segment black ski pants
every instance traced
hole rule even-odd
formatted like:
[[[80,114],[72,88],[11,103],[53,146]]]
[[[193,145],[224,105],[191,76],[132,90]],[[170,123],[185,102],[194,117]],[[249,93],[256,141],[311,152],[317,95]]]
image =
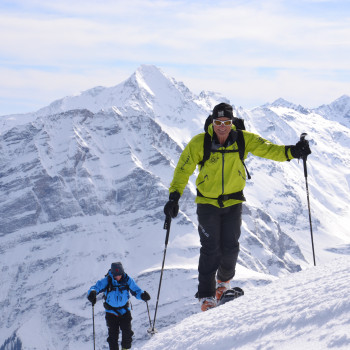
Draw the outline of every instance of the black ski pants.
[[[119,334],[120,329],[122,333],[122,343],[121,341],[122,348],[129,349],[131,348],[132,338],[133,334],[134,334],[131,328],[131,323],[132,317],[130,311],[128,311],[123,315],[117,316],[107,311],[105,317],[108,329],[108,336],[107,341],[109,344],[109,350],[119,350],[118,342]]]
[[[216,286],[215,274],[220,281],[227,281],[233,278],[238,257],[239,251],[239,239],[241,231],[242,213],[242,203],[225,208],[221,208],[208,204],[197,204],[198,228],[201,244],[198,271],[198,298],[215,296]]]

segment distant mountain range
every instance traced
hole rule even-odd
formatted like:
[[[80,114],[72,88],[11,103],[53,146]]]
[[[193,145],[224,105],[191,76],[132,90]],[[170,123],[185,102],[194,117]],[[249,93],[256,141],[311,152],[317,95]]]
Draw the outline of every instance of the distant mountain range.
[[[0,117],[0,214],[0,240],[2,288],[0,326],[0,350],[17,349],[86,349],[91,341],[91,307],[86,298],[87,289],[106,273],[112,261],[122,260],[127,271],[152,296],[151,307],[156,295],[164,244],[163,207],[168,197],[168,188],[178,159],[184,147],[191,137],[202,131],[205,119],[218,102],[231,102],[219,93],[204,91],[197,96],[184,85],[154,66],[143,65],[127,80],[111,88],[98,87],[56,101],[34,113]],[[350,183],[350,96],[343,96],[332,103],[310,110],[281,99],[250,110],[234,107],[236,114],[245,119],[246,128],[278,144],[295,144],[303,131],[309,134],[312,153],[308,161],[310,195],[317,261],[323,262],[347,251],[350,237],[349,223]],[[252,176],[245,190],[247,202],[244,208],[240,255],[236,283],[241,286],[265,284],[281,276],[304,269],[312,263],[312,257],[303,166],[297,161],[278,163],[250,156],[247,165]],[[199,244],[195,203],[195,176],[192,176],[180,203],[180,214],[172,223],[159,310],[158,329],[170,325],[198,311],[195,298]],[[144,303],[135,301],[133,310],[136,341],[144,339],[148,321]],[[102,303],[96,306],[96,335],[104,343],[106,336]]]

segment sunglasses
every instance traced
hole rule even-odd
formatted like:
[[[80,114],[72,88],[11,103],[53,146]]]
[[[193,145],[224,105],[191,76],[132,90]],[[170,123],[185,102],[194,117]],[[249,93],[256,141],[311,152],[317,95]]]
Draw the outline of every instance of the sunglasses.
[[[232,120],[227,120],[223,121],[216,119],[214,119],[213,122],[214,125],[219,126],[223,125],[227,126],[231,126],[232,124]]]

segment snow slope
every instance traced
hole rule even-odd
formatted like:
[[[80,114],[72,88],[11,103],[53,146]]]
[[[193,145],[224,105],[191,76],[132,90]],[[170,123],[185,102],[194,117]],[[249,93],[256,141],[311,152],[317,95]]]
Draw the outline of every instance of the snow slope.
[[[245,290],[245,296],[204,313],[199,313],[184,320],[175,326],[162,330],[149,341],[134,349],[151,350],[157,349],[168,350],[210,350],[214,349],[227,350],[238,349],[242,350],[271,349],[285,350],[308,349],[350,349],[350,302],[349,298],[350,286],[350,256],[334,259],[334,260],[324,265],[313,267],[280,279],[266,286],[260,287],[253,287]]]

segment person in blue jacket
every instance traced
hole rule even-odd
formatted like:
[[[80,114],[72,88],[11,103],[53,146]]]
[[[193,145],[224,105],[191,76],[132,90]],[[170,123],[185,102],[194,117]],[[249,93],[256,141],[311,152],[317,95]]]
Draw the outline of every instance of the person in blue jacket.
[[[108,272],[106,276],[89,289],[87,297],[93,306],[96,302],[96,295],[103,291],[105,300],[104,305],[106,312],[106,316],[105,316],[108,329],[108,336],[107,340],[110,350],[119,350],[118,344],[119,330],[122,332],[122,342],[121,340],[122,349],[130,349],[131,347],[133,333],[131,325],[132,318],[129,305],[129,292],[138,299],[145,301],[150,300],[150,295],[139,287],[133,279],[125,273],[121,262],[116,262],[111,264],[111,268]]]

